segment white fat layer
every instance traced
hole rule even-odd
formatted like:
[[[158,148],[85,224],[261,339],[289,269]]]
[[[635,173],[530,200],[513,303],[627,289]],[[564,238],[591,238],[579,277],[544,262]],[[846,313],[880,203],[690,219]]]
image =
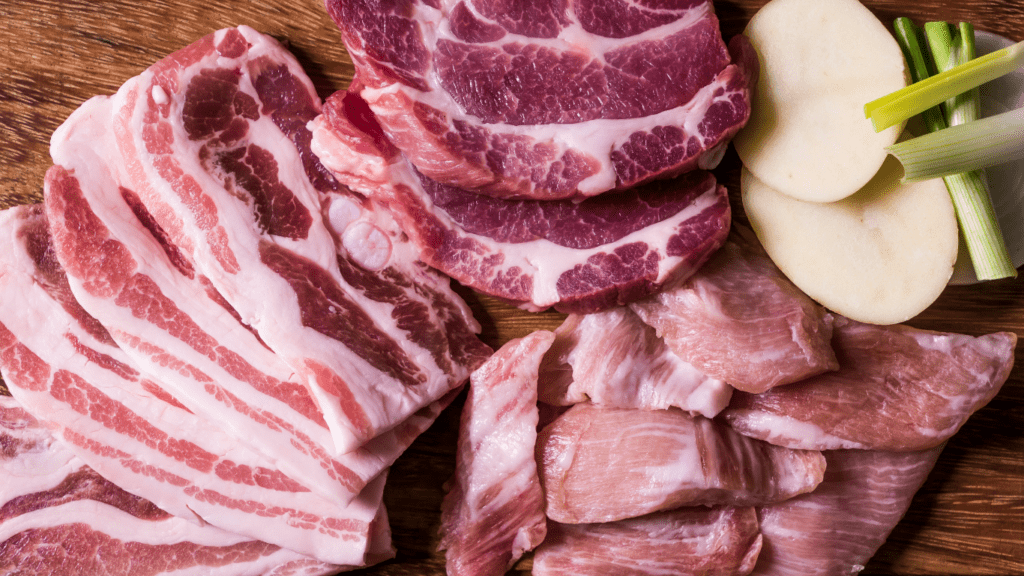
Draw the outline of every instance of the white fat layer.
[[[865,447],[859,443],[840,438],[828,433],[811,422],[803,422],[793,418],[760,412],[738,411],[734,422],[730,417],[730,423],[738,430],[753,437],[761,438],[770,443],[793,449],[823,450],[844,449],[859,449]]]

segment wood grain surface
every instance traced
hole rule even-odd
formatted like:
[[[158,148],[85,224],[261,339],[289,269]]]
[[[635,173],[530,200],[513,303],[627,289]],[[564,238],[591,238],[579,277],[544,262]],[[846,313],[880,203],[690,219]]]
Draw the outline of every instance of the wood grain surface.
[[[42,177],[49,164],[49,136],[77,106],[93,95],[110,93],[158,59],[216,29],[244,23],[288,43],[324,97],[346,86],[354,73],[335,28],[317,0],[211,1],[0,1],[0,208],[41,200]],[[863,574],[1024,574],[1024,363],[1018,350],[1017,365],[999,396],[974,416],[946,448],[935,470],[915,499],[909,512]],[[399,556],[395,560],[358,573],[430,576],[444,574],[443,554],[436,552],[438,517],[443,484],[453,471],[459,402],[395,464],[385,493]],[[919,327],[977,334],[1006,329],[1024,337],[1024,277],[977,286],[949,288],[939,301],[910,323]],[[886,24],[902,14],[918,20],[970,21],[978,28],[1019,40],[1024,39],[1024,4],[1019,0],[864,0]],[[462,289],[484,327],[483,339],[494,347],[539,328],[554,328],[563,317],[555,313],[527,314]],[[718,0],[716,6],[726,38],[740,32],[764,0]],[[716,172],[732,193],[739,220],[744,218],[738,203],[738,161],[731,151]],[[528,574],[528,558],[518,564],[512,573]],[[0,295],[0,306],[22,305]]]

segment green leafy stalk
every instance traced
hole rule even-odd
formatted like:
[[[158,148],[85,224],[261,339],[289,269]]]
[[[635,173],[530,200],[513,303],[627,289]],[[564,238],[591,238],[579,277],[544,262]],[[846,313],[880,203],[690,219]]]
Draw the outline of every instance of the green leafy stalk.
[[[976,277],[980,280],[989,280],[1015,276],[1016,272],[1009,255],[987,188],[983,171],[975,169],[946,175],[943,178],[952,199],[960,228],[974,268]],[[924,29],[937,71],[942,72],[963,64],[975,58],[974,29],[969,23],[961,23],[956,31],[946,22],[928,22]],[[976,121],[981,115],[980,95],[978,89],[974,88],[945,101],[942,106],[944,124],[950,127],[963,126]]]
[[[876,131],[880,131],[900,123],[963,92],[977,87],[984,83],[1002,76],[1024,65],[1024,41],[967,62],[908,86],[865,105],[865,117],[871,120]]]

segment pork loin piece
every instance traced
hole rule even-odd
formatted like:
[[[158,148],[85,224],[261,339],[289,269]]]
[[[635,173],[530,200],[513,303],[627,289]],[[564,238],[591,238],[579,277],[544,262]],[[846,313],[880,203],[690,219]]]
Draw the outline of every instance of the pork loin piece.
[[[484,0],[399,0],[383,4],[360,0],[325,0],[327,11],[340,28],[344,43],[356,66],[359,89],[393,141],[428,179],[494,196],[547,199],[589,196],[697,168],[709,169],[717,165],[730,138],[748,121],[750,107],[750,62],[735,63],[721,35],[711,0],[691,0],[641,5],[622,2],[488,2]]]
[[[471,376],[468,398],[462,412],[455,474],[442,505],[440,549],[446,549],[447,575],[452,576],[503,575],[525,552],[533,549],[544,539],[546,531],[543,496],[534,457],[538,420],[536,393],[539,363],[555,337],[550,331],[536,331],[528,336],[508,342]]]
[[[421,334],[442,334],[427,306],[406,306],[406,302],[425,303],[415,290],[373,275],[373,286],[350,286],[339,268],[337,245],[321,216],[321,196],[340,188],[311,153],[306,124],[320,113],[320,99],[294,58],[274,40],[244,26],[218,31],[165,58],[125,84],[114,97],[113,130],[130,189],[136,192],[155,220],[247,324],[308,385],[332,433],[338,452],[347,452],[399,424],[409,416],[464,383],[483,355],[468,364],[451,359],[445,338],[425,349]],[[398,301],[367,294],[375,288],[403,293]],[[387,266],[388,253],[366,248],[381,269]]]
[[[0,395],[0,444],[5,448],[0,456],[0,564],[5,572],[29,576],[50,576],[56,574],[103,574],[114,576],[201,573],[213,576],[298,575],[327,575],[342,569],[276,546],[236,535],[210,525],[199,525],[172,515],[110,483],[75,456],[13,398]]]
[[[740,433],[783,446],[821,450],[847,448],[905,451],[922,450],[939,445],[958,431],[971,414],[989,402],[1006,382],[1013,364],[1017,335],[1005,331],[979,337],[922,330],[903,325],[881,326],[865,324],[837,316],[833,341],[841,369],[760,394],[736,393],[721,417]]]
[[[675,407],[687,412],[712,418],[728,405],[733,389],[723,381],[706,375],[675,355],[656,334],[654,329],[644,323],[628,307],[618,307],[603,312],[583,315],[571,315],[555,330],[556,338],[541,365],[538,394],[541,401],[555,406],[566,406],[587,401],[613,408],[665,409]]]
[[[821,480],[826,463],[819,452],[785,449],[739,435],[727,427],[701,417],[694,418],[675,410],[654,411],[604,408],[590,404],[577,404],[538,434],[537,457],[547,503],[546,513],[550,519],[564,523],[606,522],[684,506],[707,505],[751,506],[777,502],[812,490]]]
[[[263,455],[296,482],[340,505],[347,504],[400,455],[418,434],[427,428],[451,398],[446,396],[366,444],[343,455],[337,455],[333,437],[312,395],[289,367],[243,324],[237,313],[169,237],[133,191],[126,188],[118,165],[97,154],[113,149],[105,120],[109,118],[110,98],[95,97],[78,109],[54,134],[53,159],[62,164],[47,172],[45,202],[54,236],[54,251],[67,273],[66,280],[80,305],[110,330],[110,338],[177,401]]]
[[[380,472],[347,507],[319,495],[280,471],[275,462],[224,432],[217,425],[190,411],[125,355],[85,311],[64,299],[69,281],[55,265],[41,206],[22,206],[0,213],[0,292],[27,305],[4,307],[0,313],[0,369],[11,392],[67,445],[68,449],[111,482],[167,511],[197,523],[214,525],[233,533],[282,546],[323,561],[354,566],[366,565],[368,554],[377,561],[393,556],[381,499],[384,477]],[[385,523],[384,542],[373,542],[381,522]],[[385,557],[373,550],[386,550]]]
[[[723,243],[730,227],[730,209],[726,192],[707,171],[694,171],[677,179],[660,181],[636,189],[579,202],[494,199],[433,181],[416,171],[386,138],[360,98],[351,92],[334,94],[325,104],[324,113],[313,122],[313,150],[343,184],[385,205],[419,250],[419,258],[465,285],[528,310],[537,311],[552,307],[565,312],[593,312],[640,299],[689,276]]]
[[[653,326],[674,352],[706,374],[722,379],[738,390],[760,392],[779,385],[791,383],[838,367],[830,342],[832,331],[832,316],[805,295],[784,276],[747,231],[736,228],[736,231],[712,259],[679,288],[665,291],[645,300],[631,304],[631,308],[647,323]]]
[[[938,458],[942,447],[921,451],[900,453],[864,450],[824,451],[827,466],[824,479],[815,491],[759,510],[759,517],[764,543],[753,574],[760,576],[827,576],[858,573],[881,546],[909,508],[914,495],[923,484]]]
[[[750,573],[758,556],[762,541],[754,508],[717,507],[713,508],[694,507],[654,513],[638,518],[595,524],[562,524],[549,521],[548,536],[535,553],[532,572],[533,576],[641,576],[662,574],[716,576],[742,575]]]

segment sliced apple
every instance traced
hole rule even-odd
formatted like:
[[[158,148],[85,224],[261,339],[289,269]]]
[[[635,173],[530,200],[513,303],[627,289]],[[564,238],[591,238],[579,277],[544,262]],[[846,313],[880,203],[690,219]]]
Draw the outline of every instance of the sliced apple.
[[[889,30],[858,0],[771,0],[752,17],[744,33],[759,53],[761,73],[752,102],[752,117],[733,141],[743,164],[761,181],[791,197],[811,201],[835,201],[850,195],[865,185],[879,169],[887,154],[884,148],[894,143],[902,130],[900,125],[877,134],[864,115],[863,104],[906,86],[908,79],[902,51]]]
[[[939,179],[901,185],[902,167],[894,158],[888,158],[874,177],[858,192],[840,201],[828,203],[807,202],[791,198],[759,180],[746,168],[741,173],[741,193],[743,206],[752,227],[772,260],[795,285],[828,309],[858,321],[877,324],[892,324],[906,321],[924,310],[940,295],[950,278],[958,251],[958,230],[954,210],[944,183]]]

